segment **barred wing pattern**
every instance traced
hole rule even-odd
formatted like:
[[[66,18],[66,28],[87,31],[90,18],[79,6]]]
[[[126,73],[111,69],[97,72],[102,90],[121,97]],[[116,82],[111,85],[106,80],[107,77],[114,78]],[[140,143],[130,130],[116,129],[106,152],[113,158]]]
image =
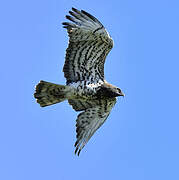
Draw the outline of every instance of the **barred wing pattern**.
[[[71,9],[74,11],[69,11],[70,15],[65,17],[74,23],[66,22],[63,23],[65,29],[66,27],[68,32],[69,38],[69,43],[68,47],[66,51],[66,58],[65,63],[63,69],[65,78],[67,79],[67,84],[80,81],[87,81],[92,83],[96,83],[100,80],[104,81],[104,65],[106,57],[109,52],[113,46],[113,41],[104,27],[95,17],[86,12],[82,10],[80,11],[74,8]]]
[[[99,104],[99,100],[88,101],[90,100],[87,101],[83,99],[69,99],[68,101],[71,106],[72,104],[73,109],[76,111],[82,111],[87,109],[90,108],[94,107]]]
[[[76,149],[75,152],[76,153],[79,155],[81,150],[82,150],[85,145],[96,131],[105,121],[109,115],[112,108],[115,104],[116,102],[116,98],[110,98],[112,99],[107,99],[99,100],[95,107],[88,108],[84,111],[78,115],[77,119],[76,128],[77,136],[77,140],[75,144]],[[88,101],[89,105],[91,103],[93,107],[93,103],[92,102]]]

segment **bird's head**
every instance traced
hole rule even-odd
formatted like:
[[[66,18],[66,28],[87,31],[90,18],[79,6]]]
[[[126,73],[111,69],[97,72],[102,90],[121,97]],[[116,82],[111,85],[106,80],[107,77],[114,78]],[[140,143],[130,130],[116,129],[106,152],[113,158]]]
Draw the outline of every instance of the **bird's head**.
[[[116,88],[116,92],[117,96],[123,96],[124,98],[125,95],[121,90],[120,88]]]

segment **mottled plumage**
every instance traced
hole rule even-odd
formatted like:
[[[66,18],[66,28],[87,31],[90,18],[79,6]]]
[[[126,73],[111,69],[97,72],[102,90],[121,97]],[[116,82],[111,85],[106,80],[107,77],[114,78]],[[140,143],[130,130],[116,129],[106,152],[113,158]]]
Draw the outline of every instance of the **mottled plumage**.
[[[63,69],[66,80],[66,85],[59,85],[43,81],[41,81],[36,87],[36,91],[34,96],[42,107],[58,103],[67,100],[75,111],[83,111],[77,116],[76,124],[77,140],[75,144],[76,149],[75,152],[79,154],[82,149],[91,137],[96,131],[105,121],[109,115],[112,108],[115,105],[117,96],[125,96],[120,89],[106,82],[104,78],[104,64],[107,55],[113,46],[113,41],[104,27],[95,17],[82,10],[80,11],[74,8],[69,12],[71,16],[67,15],[66,18],[72,22],[64,22],[62,27],[66,28],[69,36],[69,42],[66,54],[65,63]]]

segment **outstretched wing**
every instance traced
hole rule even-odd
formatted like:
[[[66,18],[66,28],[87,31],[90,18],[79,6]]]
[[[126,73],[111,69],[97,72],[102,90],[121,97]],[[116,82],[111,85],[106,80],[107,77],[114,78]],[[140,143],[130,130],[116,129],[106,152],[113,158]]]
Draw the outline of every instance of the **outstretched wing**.
[[[107,55],[113,46],[113,41],[104,27],[95,17],[86,12],[82,10],[80,11],[74,8],[71,9],[74,11],[69,11],[70,15],[65,17],[74,23],[66,22],[62,23],[68,32],[69,38],[69,43],[68,47],[66,51],[66,58],[65,63],[63,69],[65,78],[67,79],[67,84],[74,82],[87,80],[92,83],[98,82],[100,80],[104,81],[104,67],[105,59]]]
[[[81,150],[100,126],[103,124],[109,115],[112,108],[115,104],[116,102],[116,98],[111,98],[113,99],[100,100],[98,104],[94,107],[88,108],[83,112],[78,115],[77,119],[76,128],[77,136],[77,140],[75,144],[76,149],[75,152],[76,153],[79,155]]]

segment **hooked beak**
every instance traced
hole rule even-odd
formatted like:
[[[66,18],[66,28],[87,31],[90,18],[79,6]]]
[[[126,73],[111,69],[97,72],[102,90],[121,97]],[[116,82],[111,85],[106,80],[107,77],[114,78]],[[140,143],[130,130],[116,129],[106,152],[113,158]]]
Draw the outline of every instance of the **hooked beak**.
[[[119,96],[123,96],[124,98],[125,95],[122,91]]]

